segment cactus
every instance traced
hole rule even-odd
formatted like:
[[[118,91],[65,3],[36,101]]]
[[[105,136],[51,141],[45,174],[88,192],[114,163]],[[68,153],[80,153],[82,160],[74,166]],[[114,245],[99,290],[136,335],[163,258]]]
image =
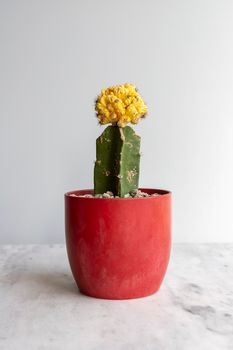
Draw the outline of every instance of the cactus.
[[[111,191],[115,196],[124,197],[132,191],[138,189],[140,156],[140,138],[130,126],[125,126],[130,122],[133,124],[137,124],[140,118],[146,117],[147,107],[138,92],[135,86],[131,84],[125,84],[123,85],[118,85],[102,90],[100,95],[97,98],[95,108],[100,124],[106,124],[111,123],[112,125],[107,127],[101,135],[96,141],[96,158],[94,170],[94,192],[96,195]]]
[[[110,190],[115,196],[123,197],[129,193],[129,192],[138,188],[140,156],[140,138],[131,127],[127,126],[123,128],[116,126],[108,126],[96,141],[96,159],[94,173],[94,184],[95,194],[101,194]]]

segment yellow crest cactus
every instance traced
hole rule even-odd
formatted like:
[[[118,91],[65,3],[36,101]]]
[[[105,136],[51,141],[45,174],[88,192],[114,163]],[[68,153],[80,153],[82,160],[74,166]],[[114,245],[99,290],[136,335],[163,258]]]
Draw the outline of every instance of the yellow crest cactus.
[[[126,84],[122,85],[118,85],[102,90],[96,101],[95,108],[100,124],[113,124],[108,126],[96,141],[96,159],[94,171],[94,190],[95,194],[102,194],[110,190],[115,196],[126,197],[132,191],[138,189],[140,157],[140,138],[128,124],[129,123],[136,124],[140,118],[145,117],[147,111],[147,107],[138,92],[135,86],[131,84]]]
[[[147,112],[147,107],[137,90],[135,85],[127,83],[123,85],[116,85],[102,90],[100,95],[97,97],[96,104],[95,108],[97,116],[99,120],[100,124],[107,124],[109,123],[116,124],[120,127],[125,127],[128,123],[137,124],[140,118],[144,118]]]

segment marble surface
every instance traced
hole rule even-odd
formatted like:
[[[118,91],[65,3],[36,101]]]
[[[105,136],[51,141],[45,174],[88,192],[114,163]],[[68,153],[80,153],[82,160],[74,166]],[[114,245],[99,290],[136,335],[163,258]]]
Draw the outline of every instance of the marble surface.
[[[171,260],[166,277],[160,291],[156,294],[142,299],[119,301],[100,300],[84,296],[79,293],[71,275],[68,264],[64,245],[1,246],[0,251],[0,350],[44,349],[53,350],[57,349],[68,350],[72,349],[79,350],[115,350],[171,350],[233,350],[233,245],[221,244],[194,245],[190,244],[173,245]]]

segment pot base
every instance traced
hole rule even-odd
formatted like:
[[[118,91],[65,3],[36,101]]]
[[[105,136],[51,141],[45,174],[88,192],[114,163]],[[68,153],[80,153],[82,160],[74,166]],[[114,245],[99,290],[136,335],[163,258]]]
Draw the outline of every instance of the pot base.
[[[118,295],[114,296],[110,296],[102,295],[91,294],[87,292],[81,291],[79,288],[80,293],[86,296],[93,298],[108,300],[127,300],[134,299],[145,298],[155,294],[159,291],[160,287],[159,288],[153,291],[154,292],[150,292],[144,293],[139,295],[139,294],[124,296],[125,297],[121,297]]]

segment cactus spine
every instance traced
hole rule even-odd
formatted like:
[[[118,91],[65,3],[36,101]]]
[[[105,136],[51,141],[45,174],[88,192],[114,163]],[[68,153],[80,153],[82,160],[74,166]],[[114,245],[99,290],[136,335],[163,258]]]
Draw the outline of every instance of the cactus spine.
[[[113,126],[108,126],[96,141],[96,158],[94,172],[94,190],[95,194],[103,194],[104,192],[111,191],[116,196],[123,197],[133,190],[138,188],[140,157],[140,138],[130,126],[123,127]]]

